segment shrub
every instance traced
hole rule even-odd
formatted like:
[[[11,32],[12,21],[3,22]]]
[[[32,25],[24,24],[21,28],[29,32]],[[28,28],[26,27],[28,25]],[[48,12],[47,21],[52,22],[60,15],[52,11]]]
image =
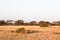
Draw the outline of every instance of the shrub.
[[[17,22],[16,20],[14,24],[17,25],[23,25],[24,23],[24,21],[22,20],[17,20]]]
[[[40,27],[47,27],[51,24],[48,22],[43,21],[39,22]]]
[[[25,29],[24,28],[20,28],[16,30],[17,33],[24,32],[25,32]]]
[[[39,26],[44,27],[48,27],[48,24],[42,24]]]

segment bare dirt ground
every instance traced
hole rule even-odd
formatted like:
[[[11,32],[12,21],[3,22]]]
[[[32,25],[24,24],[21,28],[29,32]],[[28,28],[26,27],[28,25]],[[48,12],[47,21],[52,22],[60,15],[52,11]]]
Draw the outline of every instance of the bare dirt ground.
[[[53,27],[45,27],[33,26],[0,26],[0,40],[60,40],[60,27],[56,27],[52,26]],[[31,30],[40,31],[38,32],[27,34],[23,34],[19,33],[13,32],[10,31],[15,30],[19,28],[22,28],[23,27],[27,30]]]

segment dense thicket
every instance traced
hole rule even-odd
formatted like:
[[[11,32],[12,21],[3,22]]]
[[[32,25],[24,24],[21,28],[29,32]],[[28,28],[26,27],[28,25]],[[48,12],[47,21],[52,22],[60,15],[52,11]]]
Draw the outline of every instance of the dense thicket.
[[[51,23],[47,21],[42,21],[36,22],[36,21],[24,22],[24,20],[15,20],[17,21],[9,20],[0,20],[0,26],[3,25],[23,25],[28,26],[26,25],[33,26],[39,26],[43,27],[54,26],[60,26],[60,21],[55,21]]]

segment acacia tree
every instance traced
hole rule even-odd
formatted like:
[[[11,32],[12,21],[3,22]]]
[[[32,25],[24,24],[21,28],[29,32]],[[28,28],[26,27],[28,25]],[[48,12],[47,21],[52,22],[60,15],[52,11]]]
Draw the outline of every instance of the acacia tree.
[[[47,27],[51,24],[50,23],[45,21],[42,21],[38,22],[38,25],[41,27]]]
[[[6,22],[4,20],[0,20],[0,25],[6,25]]]
[[[6,23],[8,25],[13,25],[13,20],[7,20]]]
[[[31,25],[37,25],[37,22],[36,21],[32,21],[28,24]]]
[[[14,24],[17,25],[23,25],[24,23],[24,21],[22,20],[17,20],[17,22],[16,20]]]
[[[60,21],[56,21],[53,23],[57,26],[60,26]]]

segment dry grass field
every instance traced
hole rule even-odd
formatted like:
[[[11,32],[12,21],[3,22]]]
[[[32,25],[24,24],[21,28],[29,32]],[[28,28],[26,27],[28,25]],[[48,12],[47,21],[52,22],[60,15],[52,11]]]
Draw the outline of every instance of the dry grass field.
[[[53,27],[55,26],[49,27],[45,27],[33,26],[0,26],[0,40],[60,40],[60,27]],[[14,29],[14,31],[18,29],[18,28],[22,28],[22,27],[26,29],[27,30],[32,30],[37,31],[39,32],[29,33],[31,34],[23,33],[25,34],[20,33],[12,32]]]

